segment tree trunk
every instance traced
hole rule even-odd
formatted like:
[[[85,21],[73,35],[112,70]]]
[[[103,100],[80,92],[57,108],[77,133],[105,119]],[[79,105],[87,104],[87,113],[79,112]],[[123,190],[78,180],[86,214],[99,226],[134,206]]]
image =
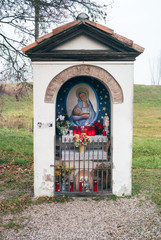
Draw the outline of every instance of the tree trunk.
[[[39,7],[37,2],[34,7],[35,9],[35,42],[36,40],[39,36]]]

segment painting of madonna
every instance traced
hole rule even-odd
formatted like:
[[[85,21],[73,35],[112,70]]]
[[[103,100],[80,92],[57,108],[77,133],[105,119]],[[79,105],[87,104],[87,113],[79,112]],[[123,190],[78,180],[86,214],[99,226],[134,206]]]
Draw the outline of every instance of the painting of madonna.
[[[92,104],[89,98],[89,95],[88,90],[84,90],[77,91],[77,96],[78,100],[77,100],[78,102],[74,107],[71,114],[70,119],[72,125],[83,126],[87,126],[91,125],[94,121],[96,116],[96,112],[95,112]]]

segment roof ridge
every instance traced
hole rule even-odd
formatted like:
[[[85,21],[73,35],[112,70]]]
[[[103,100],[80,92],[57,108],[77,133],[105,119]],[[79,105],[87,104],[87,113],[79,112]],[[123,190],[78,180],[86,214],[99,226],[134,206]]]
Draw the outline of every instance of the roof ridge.
[[[142,53],[144,50],[144,48],[136,44],[131,40],[121,35],[114,32],[114,30],[103,25],[87,20],[76,20],[69,23],[67,23],[52,30],[53,31],[40,37],[33,43],[23,48],[22,47],[22,52],[24,53],[28,50],[35,47],[40,43],[45,40],[50,38],[58,34],[66,31],[67,30],[72,28],[73,27],[81,25],[89,26],[104,32],[105,33],[110,35],[113,39],[118,41],[126,46],[131,48],[136,51]]]

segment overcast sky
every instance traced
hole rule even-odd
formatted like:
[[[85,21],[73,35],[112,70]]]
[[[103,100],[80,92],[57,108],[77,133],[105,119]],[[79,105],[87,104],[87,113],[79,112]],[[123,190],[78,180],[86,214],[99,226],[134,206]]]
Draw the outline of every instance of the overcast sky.
[[[156,57],[158,56],[161,51],[161,0],[114,0],[113,8],[109,11],[110,15],[106,25],[111,28],[117,33],[122,35],[132,40],[137,44],[145,48],[145,52],[136,58],[135,65],[135,84],[151,84],[149,66],[150,66],[149,62],[156,61]]]

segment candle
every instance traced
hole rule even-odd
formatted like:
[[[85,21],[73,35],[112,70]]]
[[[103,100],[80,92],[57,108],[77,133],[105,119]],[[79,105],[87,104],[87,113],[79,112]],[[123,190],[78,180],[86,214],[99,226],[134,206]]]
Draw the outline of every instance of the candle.
[[[86,125],[84,128],[84,132],[87,136],[88,133],[88,130]]]
[[[78,134],[81,135],[81,128],[82,127],[78,126]]]
[[[103,132],[103,136],[106,136],[106,131],[104,130]]]
[[[57,180],[56,183],[56,192],[59,192],[60,190],[59,186],[59,182]]]
[[[71,181],[70,184],[70,192],[74,192],[73,181]]]
[[[79,185],[79,192],[82,192],[82,182],[80,180]]]
[[[97,181],[94,181],[94,192],[97,192]]]
[[[91,135],[94,136],[95,136],[95,127],[92,127],[92,130]]]
[[[73,131],[73,137],[76,133],[77,135],[77,129],[75,125]]]
[[[90,126],[88,129],[88,136],[91,136],[92,135],[91,128]]]
[[[65,192],[66,190],[66,185],[65,180],[63,180],[62,187],[62,192]]]

